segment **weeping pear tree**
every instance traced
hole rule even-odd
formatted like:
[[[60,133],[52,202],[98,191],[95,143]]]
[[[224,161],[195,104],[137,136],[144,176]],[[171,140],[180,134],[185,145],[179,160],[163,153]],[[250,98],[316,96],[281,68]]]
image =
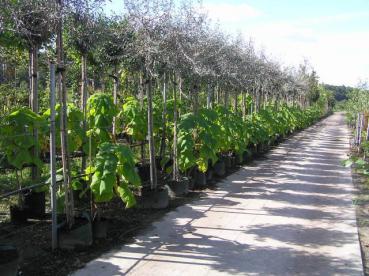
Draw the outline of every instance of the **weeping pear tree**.
[[[57,6],[56,40],[56,55],[57,91],[60,107],[60,128],[61,150],[62,159],[63,181],[63,188],[65,200],[65,207],[66,221],[69,228],[73,227],[74,221],[74,202],[72,190],[70,159],[68,148],[68,136],[67,115],[68,101],[67,96],[65,66],[64,40],[63,35],[63,26],[67,9],[68,7],[63,0],[56,0]]]
[[[39,69],[38,58],[40,49],[50,42],[54,30],[56,19],[56,8],[55,1],[47,0],[38,0],[22,1],[17,0],[13,1],[5,1],[1,3],[0,10],[0,42],[5,45],[20,48],[27,49],[29,53],[29,106],[33,112],[38,113],[39,109],[38,80],[38,73]],[[35,145],[33,155],[39,156],[38,141],[38,132],[35,128],[34,135]],[[39,178],[40,172],[38,167],[32,166],[32,179],[35,180]]]
[[[99,20],[101,17],[102,5],[104,1],[100,0],[75,0],[68,3],[65,24],[66,43],[69,50],[75,50],[80,57],[81,70],[80,95],[80,108],[84,116],[83,123],[83,130],[87,132],[87,121],[86,123],[87,113],[88,87],[88,61],[91,57],[94,51],[98,46],[99,40],[101,42],[103,30]],[[81,171],[84,172],[86,168],[86,162],[87,158],[84,154],[82,157]],[[83,145],[87,145],[87,139],[84,138]]]
[[[165,40],[165,30],[170,22],[171,10],[173,5],[171,1],[159,0],[152,1],[148,0],[141,0],[137,1],[131,0],[125,0],[124,3],[127,11],[128,19],[136,33],[135,48],[136,59],[141,61],[141,65],[144,82],[144,88],[146,92],[147,104],[147,116],[148,120],[147,139],[149,143],[150,173],[150,183],[153,190],[157,188],[156,155],[153,128],[153,86],[158,75],[157,67],[160,60],[162,45]]]
[[[105,65],[104,70],[110,72],[109,76],[113,79],[113,98],[114,104],[118,105],[118,100],[120,80],[125,68],[129,68],[134,63],[133,58],[134,54],[133,49],[133,45],[135,41],[135,34],[129,21],[123,17],[114,16],[110,18],[102,18],[103,28],[102,27],[103,32],[102,41],[97,53],[97,59]],[[113,123],[113,127],[112,131],[113,133],[113,138],[117,132],[116,119],[114,116]]]

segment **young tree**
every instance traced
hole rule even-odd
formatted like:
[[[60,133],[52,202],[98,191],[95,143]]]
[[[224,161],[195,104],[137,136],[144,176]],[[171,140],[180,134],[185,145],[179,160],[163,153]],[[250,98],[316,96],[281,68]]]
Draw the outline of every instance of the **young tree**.
[[[15,0],[13,1],[4,1],[0,10],[1,31],[0,36],[0,41],[5,42],[5,45],[9,45],[13,46],[26,48],[29,52],[29,86],[30,90],[29,99],[29,105],[33,112],[39,113],[38,79],[38,61],[39,49],[49,41],[52,35],[54,28],[56,16],[55,1],[47,0],[33,0],[25,1]],[[39,175],[38,167],[32,167],[32,178],[37,179]],[[39,155],[39,150],[36,146],[34,149],[34,155]],[[35,129],[34,135],[37,145],[38,133]]]
[[[148,134],[149,147],[150,165],[150,181],[152,190],[157,188],[157,182],[154,139],[153,126],[152,90],[154,80],[158,75],[156,70],[158,61],[161,54],[162,44],[165,40],[165,29],[170,23],[171,9],[173,5],[172,1],[158,0],[141,0],[137,1],[129,0],[124,1],[128,14],[128,18],[132,25],[136,33],[135,47],[138,60],[142,60],[143,73],[145,81],[145,87],[147,100]]]
[[[113,80],[113,95],[114,103],[118,105],[118,95],[120,75],[123,70],[121,70],[122,66],[127,68],[132,66],[134,53],[133,50],[133,46],[135,35],[131,25],[127,19],[114,16],[111,18],[101,18],[102,23],[104,24],[103,31],[103,41],[98,50],[98,60],[105,64],[105,70],[111,72],[110,76]],[[114,117],[113,124],[113,136],[116,135],[116,122]]]

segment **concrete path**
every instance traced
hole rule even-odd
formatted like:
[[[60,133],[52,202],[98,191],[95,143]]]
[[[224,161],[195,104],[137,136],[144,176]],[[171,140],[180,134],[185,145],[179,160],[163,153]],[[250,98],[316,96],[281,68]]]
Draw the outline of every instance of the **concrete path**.
[[[361,256],[352,197],[353,188],[350,170],[342,167],[339,161],[345,158],[348,151],[349,132],[345,125],[342,114],[335,114],[317,125],[298,134],[270,152],[265,160],[260,160],[241,169],[220,183],[215,191],[209,191],[207,197],[187,205],[182,206],[171,212],[144,234],[137,237],[135,243],[124,246],[118,251],[106,254],[88,264],[85,268],[74,273],[75,276],[96,275],[166,276],[187,275],[195,276],[210,275],[363,275]]]

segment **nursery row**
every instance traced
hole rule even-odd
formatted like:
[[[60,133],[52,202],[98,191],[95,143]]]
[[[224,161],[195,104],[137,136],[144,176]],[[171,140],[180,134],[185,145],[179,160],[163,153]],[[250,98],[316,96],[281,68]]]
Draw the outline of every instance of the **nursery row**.
[[[306,109],[284,105],[267,105],[257,113],[253,113],[243,117],[238,113],[219,105],[211,109],[201,108],[196,112],[187,113],[180,116],[175,120],[176,115],[173,111],[171,99],[166,103],[166,118],[163,118],[163,105],[159,99],[154,101],[153,118],[154,148],[158,149],[156,156],[155,174],[159,174],[163,179],[173,175],[172,180],[179,181],[180,176],[194,177],[194,172],[205,174],[210,167],[217,166],[219,159],[235,158],[241,160],[254,151],[272,144],[296,130],[307,127],[323,116],[324,110],[317,105]],[[81,152],[81,157],[87,159],[87,164],[71,175],[85,174],[84,181],[76,180],[72,182],[73,189],[82,190],[92,189],[95,202],[108,202],[116,195],[120,196],[128,208],[136,204],[132,190],[146,184],[152,174],[141,150],[141,156],[130,146],[137,143],[144,146],[147,135],[147,115],[137,99],[128,97],[122,106],[116,106],[111,96],[102,93],[98,93],[89,98],[87,105],[87,118],[85,122],[83,113],[72,104],[68,104],[68,145],[70,153]],[[26,166],[31,166],[41,169],[48,161],[49,155],[50,109],[38,115],[27,108],[20,108],[4,117],[0,131],[0,150],[3,154],[0,166],[20,170]],[[59,106],[56,106],[56,125],[59,129]],[[60,137],[57,129],[57,148],[60,153]],[[178,173],[172,168],[178,165]],[[36,132],[38,139],[33,139]],[[62,189],[58,195],[63,196]]]

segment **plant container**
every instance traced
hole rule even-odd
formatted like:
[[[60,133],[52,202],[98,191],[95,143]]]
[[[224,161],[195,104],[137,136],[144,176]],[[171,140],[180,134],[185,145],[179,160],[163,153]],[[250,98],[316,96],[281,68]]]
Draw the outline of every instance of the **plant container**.
[[[223,159],[225,163],[226,172],[227,171],[228,171],[232,169],[232,163],[231,156],[227,155],[225,155],[224,154]]]
[[[15,224],[16,225],[21,225],[27,223],[28,213],[26,209],[23,209],[16,205],[12,205],[11,207],[10,205],[10,215],[11,223]]]
[[[207,180],[206,173],[200,172],[197,168],[194,172],[195,187],[198,188],[204,188],[206,186],[207,182]]]
[[[169,193],[168,188],[164,186],[165,187],[157,187],[159,188],[153,190],[149,189],[142,189],[141,191],[141,195],[138,199],[138,205],[140,208],[147,209],[164,209],[168,207],[169,203]]]
[[[206,179],[208,182],[212,181],[214,174],[214,169],[212,168],[208,168],[208,169],[206,173]]]
[[[195,181],[194,177],[190,177],[188,178],[189,184],[189,190],[194,190],[195,186]]]
[[[94,239],[106,239],[108,230],[109,222],[108,220],[104,218],[100,218],[93,221],[93,235]]]
[[[189,179],[185,178],[183,178],[183,179],[179,181],[175,181],[173,180],[168,182],[169,189],[169,193],[171,197],[175,197],[184,196],[188,194],[189,190]]]
[[[260,143],[256,145],[256,155],[259,156],[263,154],[263,145],[264,144]]]
[[[41,219],[45,217],[45,192],[40,192],[30,191],[24,195],[24,208],[27,212],[28,219],[29,218]]]
[[[92,221],[90,215],[84,212],[81,217],[75,217],[75,223],[71,229],[67,229],[67,227],[64,222],[64,224],[60,225],[58,239],[59,237],[59,247],[62,249],[72,250],[78,248],[85,248],[92,245],[93,241],[93,232]]]
[[[239,154],[235,154],[235,161],[236,165],[242,165],[243,163],[243,156]]]
[[[214,165],[213,167],[214,173],[215,176],[219,177],[223,177],[225,175],[226,171],[225,164],[224,160],[219,159]]]
[[[242,154],[242,163],[245,164],[249,162],[250,160],[251,162],[252,157],[251,159],[251,154],[250,152],[246,150],[246,152],[245,150]]]
[[[136,166],[138,174],[139,175],[142,182],[145,182],[150,181],[150,164],[140,164],[136,165]]]
[[[262,147],[262,152],[265,153],[269,151],[270,147],[269,142],[266,142],[261,145]]]
[[[0,245],[0,275],[5,276],[14,276],[18,275],[18,266],[20,258],[19,255],[17,248],[13,246],[9,245]]]

